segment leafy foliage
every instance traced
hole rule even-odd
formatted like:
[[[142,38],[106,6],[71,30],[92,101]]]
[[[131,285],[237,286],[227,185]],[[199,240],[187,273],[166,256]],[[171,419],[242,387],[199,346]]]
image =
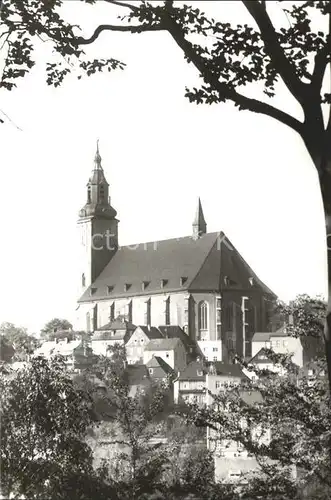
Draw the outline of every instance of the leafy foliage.
[[[113,58],[103,59],[85,60],[83,50],[77,46],[74,30],[75,27],[61,18],[60,11],[62,0],[28,0],[23,2],[19,0],[1,0],[0,11],[1,20],[0,29],[0,35],[1,49],[4,53],[4,61],[0,83],[0,87],[11,91],[16,85],[16,80],[23,77],[30,72],[36,62],[35,57],[35,47],[42,42],[49,42],[58,58],[51,57],[55,62],[46,64],[46,80],[48,84],[56,87],[61,84],[65,76],[76,70],[77,77],[81,78],[83,74],[91,75],[102,69],[113,70],[118,68],[123,69],[124,64]]]
[[[0,334],[2,337],[2,341],[5,349],[8,351],[9,346],[12,346],[14,350],[13,354],[10,359],[14,361],[23,360],[25,359],[27,354],[31,354],[38,347],[39,343],[38,339],[34,335],[29,335],[26,328],[18,327],[13,324],[9,322],[5,322],[0,325]]]
[[[1,456],[1,491],[6,496],[13,494],[36,498],[69,498],[81,499],[95,498],[95,494],[99,491],[101,498],[113,498],[109,485],[102,480],[102,476],[93,470],[91,450],[84,440],[88,428],[91,424],[90,403],[83,392],[76,389],[66,372],[62,358],[54,358],[48,361],[43,358],[35,358],[23,369],[15,373],[1,373]]]

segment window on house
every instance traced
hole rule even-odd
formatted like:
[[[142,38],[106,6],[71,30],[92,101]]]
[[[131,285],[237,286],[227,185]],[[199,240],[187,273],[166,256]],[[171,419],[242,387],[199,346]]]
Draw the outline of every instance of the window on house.
[[[283,341],[283,346],[286,347],[288,346],[288,341],[286,340]]]
[[[98,306],[96,303],[93,309],[93,329],[96,330],[97,330],[98,326]]]
[[[152,374],[153,374],[153,368],[149,368],[149,373]]]
[[[109,320],[110,322],[114,321],[115,317],[115,302],[113,302],[110,307],[109,314]]]
[[[220,383],[221,382],[217,381],[215,383],[215,388],[218,389],[220,388]]]
[[[132,323],[132,300],[131,300],[127,303],[126,308],[126,317],[128,322],[131,323]]]
[[[170,297],[168,297],[164,302],[164,306],[165,308],[164,313],[165,325],[170,325]]]
[[[145,325],[150,326],[151,324],[151,299],[148,299],[145,303],[145,308],[144,319]]]
[[[142,290],[145,290],[148,286],[150,282],[148,281],[143,281],[142,284]]]
[[[276,347],[280,347],[280,342],[278,339],[275,344],[276,344]]]
[[[166,353],[165,357],[166,355],[166,358],[169,358],[169,353]]]
[[[217,356],[214,356],[213,359],[213,361],[217,361]]]
[[[217,347],[213,347],[213,352],[218,352],[218,348]]]
[[[91,321],[90,314],[88,311],[86,314],[86,331],[89,332],[91,331]]]
[[[208,330],[208,306],[207,302],[204,301],[199,303],[198,315],[199,333],[200,336]]]

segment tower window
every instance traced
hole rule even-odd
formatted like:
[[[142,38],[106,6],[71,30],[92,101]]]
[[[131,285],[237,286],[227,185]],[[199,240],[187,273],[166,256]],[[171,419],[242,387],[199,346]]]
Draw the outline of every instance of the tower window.
[[[208,305],[206,301],[202,301],[204,302],[200,302],[199,307],[198,314],[199,330],[200,338],[202,333],[206,332],[208,329]]]
[[[86,284],[86,280],[85,275],[86,274],[82,273],[82,278],[81,283],[82,281],[82,287],[85,287]]]
[[[152,325],[151,324],[151,299],[148,299],[145,303],[145,311],[144,316],[145,324],[148,326]]]
[[[105,193],[104,188],[102,185],[100,188],[99,194],[100,192],[100,199],[103,200],[105,196]]]
[[[164,312],[165,316],[165,325],[170,325],[170,297],[169,297],[164,301],[165,303],[165,308]]]
[[[89,185],[87,193],[87,202],[90,203],[91,203],[91,188]]]
[[[115,302],[113,302],[110,307],[110,313],[109,318],[110,322],[113,322],[115,318]]]

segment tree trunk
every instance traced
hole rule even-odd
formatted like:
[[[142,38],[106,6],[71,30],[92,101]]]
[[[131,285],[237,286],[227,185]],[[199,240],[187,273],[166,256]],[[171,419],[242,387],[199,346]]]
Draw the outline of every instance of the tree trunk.
[[[324,130],[322,114],[317,117],[312,114],[309,128],[308,126],[309,120],[308,118],[305,133],[302,137],[318,172],[325,216],[327,261],[328,297],[327,311],[324,332],[324,337],[326,358],[328,373],[329,387],[331,396],[331,137],[328,137],[328,132]]]

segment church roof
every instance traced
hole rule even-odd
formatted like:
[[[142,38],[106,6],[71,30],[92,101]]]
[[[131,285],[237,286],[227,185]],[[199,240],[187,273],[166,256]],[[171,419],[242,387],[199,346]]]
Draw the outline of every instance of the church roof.
[[[141,243],[119,248],[111,260],[95,281],[80,298],[79,302],[85,302],[106,299],[137,296],[180,291],[220,291],[227,287],[243,289],[247,289],[251,287],[249,280],[254,278],[254,286],[262,289],[264,293],[275,297],[272,291],[263,283],[259,279],[222,232],[206,233],[198,239],[194,239],[190,236],[154,242]],[[225,284],[225,277],[231,278],[231,284]],[[241,283],[247,283],[246,287]]]

